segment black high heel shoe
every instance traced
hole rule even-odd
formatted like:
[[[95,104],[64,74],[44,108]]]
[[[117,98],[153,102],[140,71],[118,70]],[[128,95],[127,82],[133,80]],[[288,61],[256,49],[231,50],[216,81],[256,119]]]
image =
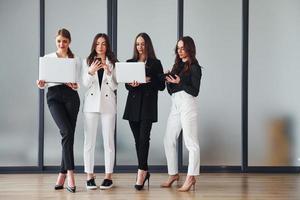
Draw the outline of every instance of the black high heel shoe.
[[[54,189],[56,190],[60,190],[64,188],[63,185],[55,185]]]
[[[135,184],[135,189],[138,190],[142,190],[144,187],[145,182],[148,180],[148,190],[149,188],[149,184],[150,174],[148,171],[142,185]]]
[[[68,183],[66,187],[67,191],[72,192],[70,193],[75,193],[76,191],[76,186],[75,185],[72,187],[68,184],[71,182],[71,178],[72,179],[74,179],[74,175],[75,174],[71,173],[69,174],[68,175],[68,182],[66,183]],[[72,181],[74,181],[74,185],[75,183],[75,180]]]
[[[76,192],[76,186],[72,187],[68,186],[66,188],[69,192],[74,193]]]
[[[58,185],[58,184],[54,186],[55,191],[56,190],[60,190],[64,188],[64,184],[66,177],[66,175],[64,175],[64,180],[62,185]]]

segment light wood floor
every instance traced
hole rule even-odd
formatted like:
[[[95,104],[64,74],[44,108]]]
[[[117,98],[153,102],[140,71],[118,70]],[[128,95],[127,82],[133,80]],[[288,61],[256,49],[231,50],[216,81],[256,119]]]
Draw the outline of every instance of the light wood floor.
[[[150,190],[146,189],[142,191],[136,191],[133,187],[135,180],[135,174],[114,174],[114,181],[115,187],[108,191],[98,190],[88,192],[85,188],[85,174],[76,174],[77,193],[73,194],[66,191],[67,190],[55,191],[53,188],[57,175],[55,174],[0,174],[0,200],[16,200],[20,199],[25,200],[63,199],[72,200],[94,200],[121,200],[125,199],[136,200],[134,199],[145,200],[151,199],[160,200],[190,199],[205,200],[219,200],[217,199],[228,200],[253,199],[258,200],[280,200],[289,199],[300,200],[300,174],[263,174],[211,173],[201,174],[197,179],[196,190],[184,193],[175,191],[178,187],[176,183],[172,188],[164,189],[159,187],[160,183],[167,178],[167,174],[152,173],[150,180]],[[96,183],[99,184],[102,182],[103,174],[97,174]],[[182,174],[179,186],[183,183],[185,176]]]

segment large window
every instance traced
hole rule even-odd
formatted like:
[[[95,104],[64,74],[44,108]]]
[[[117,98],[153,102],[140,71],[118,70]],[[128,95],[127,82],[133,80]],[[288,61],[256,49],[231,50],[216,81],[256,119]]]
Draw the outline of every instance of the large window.
[[[119,60],[124,61],[132,57],[133,51],[134,40],[137,34],[141,32],[144,32],[148,33],[152,40],[157,57],[160,59],[165,70],[171,68],[174,60],[174,49],[177,38],[177,0],[166,0],[162,1],[156,0],[152,1],[142,0],[127,0],[125,1],[118,1],[118,56]],[[117,133],[117,165],[137,165],[137,161],[133,136],[127,120],[126,121],[122,119],[128,92],[125,88],[124,84],[120,84],[118,91],[118,110]],[[159,92],[158,103],[159,110],[158,113],[158,122],[153,124],[151,134],[149,157],[149,165],[166,165],[166,160],[164,155],[163,138],[165,133],[167,117],[171,106],[170,97],[166,91]]]
[[[241,64],[241,50],[242,33],[241,22],[242,18],[241,5],[241,1],[237,0],[229,0],[225,1],[213,0],[189,0],[184,3],[184,35],[190,35],[194,40],[196,44],[198,61],[202,66],[202,79],[198,98],[199,100],[199,134],[201,158],[201,165],[241,165]],[[188,163],[188,153],[184,147],[184,164]]]
[[[57,30],[64,27],[71,32],[72,41],[70,47],[76,56],[78,56],[83,59],[89,55],[93,39],[96,34],[101,32],[106,33],[107,31],[107,9],[106,0],[96,0],[88,1],[80,0],[76,1],[68,0],[53,0],[49,1],[45,1],[45,54],[56,51],[55,40]],[[59,131],[49,111],[45,97],[45,165],[60,165],[61,160],[61,143],[60,145],[61,137]],[[75,135],[74,146],[75,161],[76,165],[83,165],[83,145],[84,141],[83,124],[83,116],[82,111],[83,95],[86,89],[81,85],[79,91],[81,102],[80,110],[78,115]],[[104,165],[103,152],[103,143],[101,131],[98,131],[95,155],[95,164],[100,165]],[[101,123],[99,123],[98,130],[101,130]]]
[[[300,100],[299,88],[300,82],[299,76],[300,72],[300,37],[299,39],[300,31],[300,1],[294,0],[251,0],[249,11],[249,117],[249,166],[299,166],[300,162],[300,108],[299,104]]]
[[[15,0],[2,0],[0,3],[0,25],[1,29],[0,46],[1,63],[0,68],[0,89],[1,93],[0,114],[0,132],[1,136],[0,145],[0,166],[38,166],[38,110],[39,106],[38,97],[38,89],[35,83],[38,77],[39,35],[39,2],[36,0],[21,1]]]
[[[199,137],[201,157],[201,166],[241,166],[242,152],[242,133],[242,124],[248,125],[248,164],[245,169],[255,169],[262,166],[281,166],[288,170],[300,164],[300,137],[298,133],[300,129],[300,111],[298,90],[300,69],[300,38],[300,0],[249,0],[249,30],[242,26],[247,12],[242,11],[248,0],[188,0],[182,1],[174,0],[92,0],[88,1],[80,0],[75,1],[69,0],[0,0],[0,53],[1,57],[0,78],[1,101],[0,108],[0,172],[7,170],[7,166],[17,170],[42,170],[41,162],[46,166],[59,166],[61,162],[61,135],[51,116],[45,98],[44,111],[39,111],[39,90],[35,83],[38,78],[38,59],[41,52],[50,53],[56,50],[55,39],[58,28],[67,28],[72,34],[71,50],[82,59],[88,57],[94,36],[98,33],[107,33],[109,27],[116,38],[111,38],[116,46],[119,61],[125,61],[133,56],[134,38],[141,32],[147,32],[152,40],[157,57],[161,60],[164,70],[171,69],[175,58],[174,50],[182,24],[179,19],[183,18],[183,35],[190,35],[196,43],[197,55],[203,74],[198,98],[199,102]],[[125,170],[137,165],[134,139],[127,120],[122,119],[128,92],[123,84],[119,84],[117,95],[116,154],[116,165]],[[158,94],[158,122],[152,125],[149,158],[149,166],[166,166],[166,161],[163,143],[167,120],[171,106],[171,99],[166,90]],[[81,105],[77,121],[74,149],[76,166],[83,166],[83,148],[84,140],[82,107],[85,88],[81,85],[79,91]],[[100,123],[99,123],[94,164],[104,166],[103,142]],[[247,52],[243,45],[248,42],[249,46],[248,69],[248,80],[242,80],[242,68],[247,67],[242,61],[242,52]],[[44,112],[44,142],[39,139],[39,114]],[[188,165],[188,153],[183,143],[183,154],[178,156],[183,159],[183,166]],[[242,118],[242,108],[248,107],[248,121]],[[44,152],[44,160],[39,160],[40,150]],[[248,88],[242,86],[242,81],[248,81]],[[242,95],[248,92],[248,100],[242,99]],[[179,6],[183,3],[183,16]],[[247,42],[244,37],[250,34]],[[44,33],[44,37],[40,38],[40,33]]]

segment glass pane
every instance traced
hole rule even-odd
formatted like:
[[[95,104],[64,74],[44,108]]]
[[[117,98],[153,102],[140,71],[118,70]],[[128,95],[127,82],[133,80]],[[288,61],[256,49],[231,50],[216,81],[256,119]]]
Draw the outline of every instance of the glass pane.
[[[241,161],[241,40],[241,33],[242,5],[240,0],[229,0],[225,1],[213,0],[191,0],[185,1],[184,8],[184,35],[189,35],[195,40],[197,51],[197,57],[203,68],[201,73],[203,74],[200,88],[199,99],[199,134],[201,158],[201,165],[240,165]],[[188,152],[184,146],[184,165],[188,164]]]
[[[299,166],[300,158],[300,108],[299,104],[300,100],[299,89],[300,81],[299,77],[300,71],[300,37],[300,1],[294,0],[251,0],[249,16],[250,20],[249,27],[249,166]]]
[[[65,27],[70,31],[72,38],[71,48],[75,55],[76,55],[83,59],[89,55],[93,39],[96,34],[101,32],[106,33],[107,29],[107,0],[91,0],[89,1],[79,0],[75,3],[71,0],[53,0],[45,2],[45,49],[46,54],[56,51],[55,42],[55,37],[58,29]],[[45,99],[45,165],[60,165],[61,155],[61,147],[60,143],[61,137],[59,131],[52,118]],[[79,91],[81,102],[80,110],[78,115],[75,136],[74,147],[75,165],[83,165],[83,149],[84,137],[83,128],[82,101],[85,90],[82,85]],[[101,131],[101,123],[99,123],[95,155],[95,165],[103,165],[104,163],[103,143]]]
[[[1,56],[0,79],[1,102],[0,107],[0,132],[1,136],[0,147],[0,166],[38,166],[38,96],[39,92],[36,86],[36,81],[38,77],[39,36],[39,0],[20,1],[16,0],[2,0],[0,3],[0,22],[1,26],[0,37],[0,52]]]
[[[166,0],[162,1],[156,0],[152,1],[142,0],[127,0],[125,1],[118,1],[118,57],[120,61],[125,61],[133,56],[133,50],[134,40],[137,34],[141,32],[145,32],[148,33],[152,40],[157,57],[161,60],[164,70],[171,68],[174,60],[174,49],[177,38],[177,0]],[[117,132],[117,161],[118,165],[136,165],[137,161],[135,149],[134,139],[127,120],[122,119],[128,92],[125,88],[124,84],[120,84],[118,90],[118,109]],[[170,97],[166,91],[159,92],[158,103],[158,122],[153,124],[151,134],[149,157],[148,161],[150,165],[165,165],[166,161],[164,153],[163,140],[166,127],[167,118],[170,110],[171,102]],[[135,12],[131,12],[133,7]]]

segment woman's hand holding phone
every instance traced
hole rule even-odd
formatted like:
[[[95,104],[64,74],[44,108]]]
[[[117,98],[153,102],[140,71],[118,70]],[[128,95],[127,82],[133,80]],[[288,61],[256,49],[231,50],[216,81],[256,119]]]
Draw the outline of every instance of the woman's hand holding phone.
[[[180,77],[176,74],[166,74],[165,80],[166,78],[167,83],[170,83],[179,84],[180,80]]]
[[[89,68],[89,74],[94,75],[98,70],[102,68],[101,61],[97,59],[95,59],[92,63]]]

